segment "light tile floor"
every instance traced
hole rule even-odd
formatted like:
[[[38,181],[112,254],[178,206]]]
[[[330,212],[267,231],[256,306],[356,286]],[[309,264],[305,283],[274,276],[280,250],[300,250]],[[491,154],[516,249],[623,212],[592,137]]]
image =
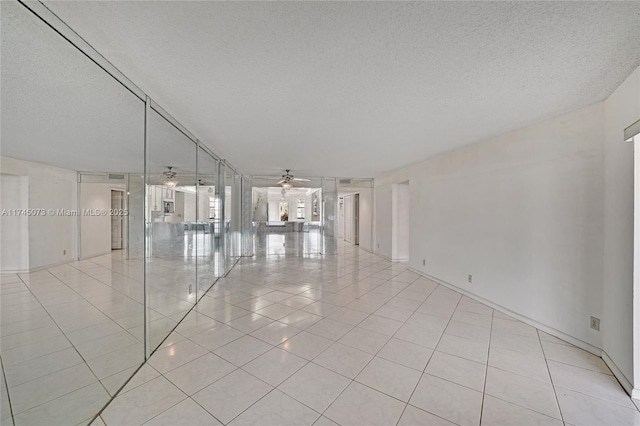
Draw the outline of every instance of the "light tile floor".
[[[291,256],[269,256],[243,259],[225,279],[219,281],[93,424],[115,426],[128,425],[361,425],[639,425],[640,413],[600,358],[407,270],[406,264],[394,264],[349,245],[340,245],[340,255],[320,258]]]
[[[143,332],[143,265],[140,259],[125,259],[125,251],[115,251],[110,254],[23,274],[3,274],[0,278],[0,345],[3,370],[2,387],[1,425],[12,424],[10,403],[16,425],[67,425],[85,424],[91,420],[144,361]],[[195,294],[189,292],[189,284],[194,283],[195,258],[187,259],[154,258],[148,263],[150,304],[150,332],[152,344],[158,345],[195,303]],[[208,288],[215,280],[203,265],[199,265],[199,275]],[[188,339],[179,347],[197,346]],[[193,356],[202,356],[208,349],[193,352]],[[153,364],[161,370],[163,365]]]

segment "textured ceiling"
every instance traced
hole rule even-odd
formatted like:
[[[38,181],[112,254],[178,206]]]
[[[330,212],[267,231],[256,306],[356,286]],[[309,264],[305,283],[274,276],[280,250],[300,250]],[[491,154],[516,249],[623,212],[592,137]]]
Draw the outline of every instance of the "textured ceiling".
[[[46,5],[212,149],[235,164],[245,174],[278,175],[288,168],[297,176],[373,176],[437,154],[601,101],[609,95],[640,63],[640,2],[322,2],[44,1]]]

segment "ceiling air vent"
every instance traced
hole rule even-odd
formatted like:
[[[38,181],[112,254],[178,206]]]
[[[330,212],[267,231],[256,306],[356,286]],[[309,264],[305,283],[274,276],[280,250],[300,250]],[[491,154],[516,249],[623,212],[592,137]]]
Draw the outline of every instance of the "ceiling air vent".
[[[108,179],[111,180],[124,180],[125,176],[124,174],[113,174],[109,173],[108,175]]]
[[[339,179],[339,183],[342,184],[350,184],[352,183],[352,179]]]

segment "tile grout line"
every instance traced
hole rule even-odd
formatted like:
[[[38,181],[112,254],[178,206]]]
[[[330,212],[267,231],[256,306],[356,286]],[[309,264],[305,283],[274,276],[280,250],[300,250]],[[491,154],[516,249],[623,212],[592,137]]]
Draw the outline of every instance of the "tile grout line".
[[[337,341],[345,336],[342,336],[337,340],[333,341],[333,343],[322,351],[317,355],[311,360],[307,360],[307,363],[290,375],[277,386],[276,386],[266,394],[262,397],[256,401],[240,413],[229,422],[231,422],[248,410],[256,404],[261,400],[271,393],[276,389],[282,393],[290,397],[291,397],[291,396],[280,390],[278,387],[279,386],[307,365],[312,363],[318,366],[322,368],[327,368],[317,364],[313,363],[314,358],[315,359],[321,355],[332,347],[337,343],[340,343]],[[323,416],[326,411],[339,397],[355,380],[356,379],[351,379],[345,376],[340,373],[333,371],[335,370],[328,369],[328,370],[340,375],[352,381],[332,400],[324,411],[319,415],[314,422],[315,424],[319,418]],[[318,411],[310,407],[303,402],[296,399],[292,397],[292,398],[299,403],[307,407],[313,411],[317,413]],[[241,367],[238,368],[241,369],[252,376],[259,380],[264,381],[245,370]],[[321,337],[326,339],[326,337],[318,335],[314,333],[310,332],[305,330],[301,330],[311,334],[312,334],[316,336]],[[358,323],[359,324],[366,320],[366,319],[372,315],[373,315],[373,313],[369,313],[363,320]],[[357,327],[357,325],[347,324],[349,323],[344,323],[352,326],[351,330],[349,332],[345,333],[345,335],[347,334],[352,330]],[[255,358],[247,363],[245,365],[263,355],[262,353],[261,355],[259,355]],[[370,290],[365,293],[362,296],[371,292],[371,290]],[[339,310],[345,306],[338,306]],[[316,302],[318,302],[322,300],[323,299],[317,299]],[[301,312],[304,308],[300,309],[297,310]],[[329,318],[329,316],[325,317],[322,318],[324,319]],[[308,327],[308,328],[312,327],[315,323]],[[302,311],[310,314],[313,314],[305,311]],[[331,315],[338,311],[334,311]],[[275,348],[278,348],[279,344],[278,346],[275,346]],[[385,283],[383,283],[379,285],[383,285]],[[348,345],[344,345],[350,347],[352,347]],[[364,370],[365,366],[361,371]],[[392,338],[390,336],[389,340]],[[322,302],[325,303],[329,303],[327,302]],[[296,336],[292,336],[292,338],[294,337]],[[375,358],[375,356],[371,359]],[[295,297],[295,294],[294,296],[291,297]],[[317,321],[320,322],[321,320]],[[282,341],[280,344],[283,343]],[[389,281],[388,279],[387,282]],[[277,303],[279,302],[274,302]],[[340,322],[342,321],[337,321]],[[332,339],[327,339],[330,340]]]
[[[491,316],[491,324],[489,336],[489,340],[487,350],[487,360],[485,366],[484,382],[483,386],[481,406],[480,411],[480,415],[479,424],[482,424],[482,419],[484,411],[484,406],[486,395],[486,390],[488,374],[489,363],[490,361],[491,343],[493,335],[493,328],[494,316],[495,310],[492,309]]]
[[[2,376],[7,394],[8,406],[9,404],[10,417],[13,425],[15,426],[15,420],[9,391],[9,387],[6,378],[6,376],[1,354],[0,355],[0,366],[2,370]]]
[[[314,358],[315,359],[321,355],[335,345],[339,341],[336,340],[330,345],[318,354],[312,359],[307,361],[303,366],[298,369],[279,384],[271,389],[268,393],[264,395],[252,404],[246,408],[229,422],[230,424],[234,420],[252,407],[265,397],[270,394],[275,390],[277,390],[286,395],[292,398],[299,403],[307,407],[318,414],[318,411],[310,407],[303,402],[289,395],[278,388],[279,386],[299,371],[303,368],[312,363],[322,368],[326,368],[312,362]],[[346,389],[351,383],[348,384],[332,401],[322,413],[319,413],[319,416],[314,420],[314,424],[322,417],[324,413],[331,405]],[[255,376],[241,367],[238,367],[238,369],[241,369],[248,374],[255,378],[264,382],[263,380]],[[301,331],[303,331],[322,338],[327,338],[306,330],[305,329]],[[330,369],[326,369],[340,375],[352,381],[353,383],[354,379],[350,379],[347,377]],[[299,311],[305,312],[309,314],[314,315],[315,314],[305,311],[303,311],[304,307],[296,310]],[[255,358],[243,365],[246,365],[264,354],[260,354]],[[367,318],[373,314],[368,314],[363,320],[358,323],[359,324],[363,322]],[[346,323],[342,323],[345,324],[351,325],[352,327],[350,331],[358,325],[356,325]],[[317,299],[314,303],[321,301],[323,299]],[[317,322],[307,327],[308,329],[317,323]],[[326,320],[330,316],[323,317],[321,318]],[[274,322],[279,322],[279,320],[274,320]],[[291,296],[294,297],[300,294],[298,294]],[[344,306],[338,308],[338,310],[344,307]],[[334,311],[331,315],[338,311]],[[278,344],[275,348],[279,348]],[[324,303],[329,303],[327,302],[321,302]],[[277,301],[273,303],[278,303]],[[340,322],[342,321],[334,320]],[[348,332],[344,334],[346,335],[348,333]],[[271,386],[268,382],[267,384]],[[291,338],[296,337],[292,336]],[[285,343],[281,342],[280,344]],[[366,294],[370,292],[364,293]],[[320,322],[321,320],[317,321]],[[343,336],[339,337],[342,338]],[[291,353],[294,355],[296,354]],[[291,339],[286,339],[289,340]],[[327,339],[330,340],[332,339]]]
[[[102,408],[91,420],[88,424],[90,425],[92,423],[97,419],[95,418],[101,417],[102,414],[106,409],[120,394],[120,393],[133,378],[148,361],[151,357],[166,340],[175,330],[182,321],[197,306],[198,300],[185,314],[180,321],[176,323],[176,324],[159,344],[151,353],[149,357],[143,361],[141,365],[137,369],[113,395],[106,403]],[[215,281],[203,295],[202,297],[212,289],[218,281],[220,277],[216,277]]]
[[[566,423],[564,418],[557,394],[556,387],[553,381],[553,377],[552,377],[545,351],[540,338],[540,331],[536,328],[536,334],[538,338],[538,342],[542,350],[545,363],[551,384],[552,390],[553,388],[554,395],[560,416],[560,420],[564,423]]]
[[[86,360],[73,344],[68,337],[60,327],[59,325],[39,299],[24,282],[24,280],[19,275],[19,277],[45,311],[53,323],[60,331],[64,337],[82,360],[96,380],[103,388],[106,393],[110,394],[106,388],[89,365]],[[78,388],[52,399],[42,402],[42,403],[16,414],[20,414],[47,403],[85,387],[85,386]],[[79,363],[69,367],[61,369],[19,385],[20,386],[39,379],[42,379],[57,373],[82,364]],[[50,274],[55,277],[56,280],[60,281],[59,278],[52,274],[49,270],[45,270]],[[9,385],[5,382],[7,389],[7,393],[9,396]],[[13,406],[11,410],[13,414]],[[60,351],[56,351],[55,353]]]
[[[444,336],[446,329],[450,323],[461,301],[463,296],[461,295],[446,324],[430,356],[422,371],[422,373],[411,394],[396,424],[397,425],[402,418],[413,397],[423,377],[426,373],[426,369],[431,361],[443,336]],[[437,289],[441,287],[444,288],[442,285],[438,284],[429,294],[429,295],[414,312],[415,313]],[[442,419],[442,417],[436,415],[436,416]],[[428,412],[431,414],[435,415],[435,414]],[[427,410],[422,410],[427,412]],[[444,420],[448,420],[443,418]]]
[[[102,408],[96,415],[91,418],[89,425],[95,421],[99,416],[102,421],[106,423],[101,416],[105,409],[110,405],[113,400],[120,395],[122,391],[127,385],[135,376],[140,370],[144,365],[147,365],[148,361],[151,357],[162,345],[169,337],[173,332],[177,333],[175,330],[182,322],[193,310],[209,291],[214,288],[215,284],[219,281],[220,278],[226,278],[233,269],[239,263],[239,258],[234,264],[229,272],[228,272],[222,277],[214,277],[216,278],[209,288],[204,292],[201,298],[196,301],[193,305],[185,314],[176,324],[160,343],[152,352],[151,354],[136,370],[116,392],[106,404]],[[191,397],[185,393],[183,391],[167,378],[165,377],[164,373],[158,373],[167,380],[181,392],[186,395],[187,398],[183,399],[177,403],[173,405],[163,412],[173,407],[186,399],[191,399]],[[184,336],[187,340],[191,341],[188,337]],[[211,350],[206,353],[213,353]],[[218,321],[210,317],[208,317],[215,321]],[[192,341],[193,343],[199,346],[197,343]],[[200,358],[207,354],[203,354]],[[148,365],[152,368],[154,366]],[[227,325],[224,322],[223,324]],[[139,386],[145,385],[143,384]],[[157,414],[160,415],[161,413]],[[171,346],[173,345],[168,345]],[[178,368],[180,367],[175,367]],[[148,421],[151,419],[147,420]]]

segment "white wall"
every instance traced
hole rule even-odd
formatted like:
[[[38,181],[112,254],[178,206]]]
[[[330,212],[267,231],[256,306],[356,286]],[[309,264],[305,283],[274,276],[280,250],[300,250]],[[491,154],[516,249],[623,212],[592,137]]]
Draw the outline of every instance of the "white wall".
[[[597,347],[602,345],[600,334],[589,329],[589,316],[602,317],[602,272],[604,217],[603,172],[604,105],[598,104],[579,111],[436,157],[430,160],[388,174],[376,179],[376,235],[380,253],[390,258],[392,250],[391,231],[392,221],[390,204],[392,184],[410,180],[410,229],[411,233],[410,262],[411,267]],[[468,283],[468,274],[473,274],[473,283]]]
[[[360,215],[359,228],[359,242],[360,248],[370,251],[372,251],[372,221],[373,217],[372,189],[361,189],[359,192],[359,211]]]
[[[198,217],[197,215],[199,221],[210,221],[210,207],[211,201],[215,199],[215,187],[204,186],[198,188]],[[211,189],[211,192],[208,191]]]
[[[392,217],[392,175],[389,175],[378,178],[374,181],[375,189],[375,213],[374,217],[375,225],[374,229],[376,246],[373,252],[390,259],[392,258],[392,228],[393,222]]]
[[[196,200],[196,194],[191,192],[183,192],[183,209],[179,221],[186,222],[195,222],[196,220],[197,209]]]
[[[77,210],[77,173],[73,171],[7,157],[0,157],[0,167],[3,174],[28,177],[28,203],[30,209],[60,209]],[[35,269],[70,261],[77,257],[77,222],[77,217],[48,215],[28,218],[29,236],[29,269]],[[3,232],[2,238],[6,239]]]
[[[338,208],[338,226],[337,237],[340,239],[344,238],[345,223],[344,222],[345,218],[344,217],[344,197],[340,195],[339,199]]]
[[[392,188],[392,255],[392,260],[404,261],[409,260],[410,250],[410,188],[408,183],[394,184]]]
[[[80,218],[80,237],[81,241],[80,252],[81,259],[85,259],[96,256],[106,254],[111,252],[111,218],[109,215],[103,216],[86,216],[82,215]],[[80,207],[81,211],[90,209],[94,210],[98,209],[108,211],[111,207],[111,190],[114,185],[103,183],[80,183]]]
[[[275,201],[268,201],[268,221],[280,221],[279,206],[279,202]]]
[[[605,194],[604,288],[602,293],[603,301],[603,315],[601,326],[603,337],[603,349],[625,376],[629,382],[634,383],[637,389],[640,385],[640,375],[633,376],[633,267],[634,245],[633,237],[634,223],[633,213],[634,193],[633,177],[634,171],[633,144],[623,142],[623,129],[640,118],[640,68],[636,70],[604,103],[605,109],[605,172],[604,176]],[[637,365],[640,366],[640,359],[636,359]]]
[[[28,216],[3,215],[0,218],[0,231],[1,235],[0,244],[0,271],[25,271],[29,269],[29,253]],[[4,174],[0,174],[0,209],[28,209],[28,176],[16,176]]]
[[[350,243],[355,244],[355,238],[356,236],[354,227],[355,221],[355,194],[351,194],[349,195],[345,195],[343,199],[343,228],[344,240]]]
[[[129,251],[135,255],[139,255],[143,249],[145,224],[144,201],[144,194],[145,186],[142,178],[138,175],[129,175],[128,189],[129,193],[127,197],[127,205],[129,212],[127,219],[128,224],[126,234],[128,238],[127,245]]]
[[[316,189],[306,196],[305,201],[305,220],[308,222],[312,221],[316,221],[316,222],[321,220],[321,216],[319,215],[314,220],[313,209],[313,203],[314,199],[320,198],[320,189]],[[319,210],[321,207],[319,204]],[[318,202],[321,204],[319,199]]]

